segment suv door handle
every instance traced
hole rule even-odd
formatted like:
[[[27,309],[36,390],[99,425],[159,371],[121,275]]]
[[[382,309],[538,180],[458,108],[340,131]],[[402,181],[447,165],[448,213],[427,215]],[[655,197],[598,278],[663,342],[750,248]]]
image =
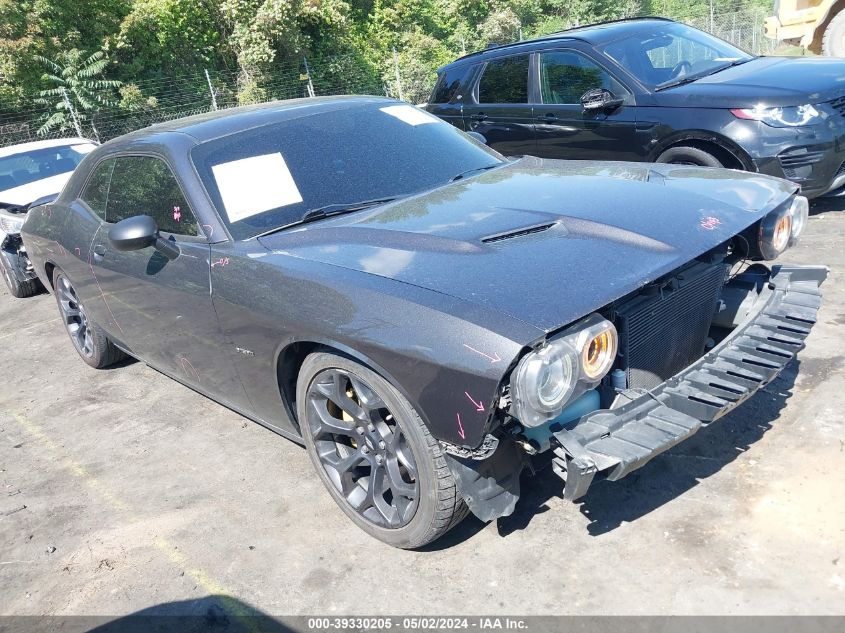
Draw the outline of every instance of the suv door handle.
[[[106,253],[106,249],[104,245],[98,244],[93,249],[93,257],[95,261],[102,261]]]
[[[472,114],[470,118],[477,121],[483,121],[487,119],[489,117],[485,114],[483,113],[479,113],[477,114]]]
[[[554,122],[558,120],[558,117],[552,113],[536,117],[538,121],[550,123]]]

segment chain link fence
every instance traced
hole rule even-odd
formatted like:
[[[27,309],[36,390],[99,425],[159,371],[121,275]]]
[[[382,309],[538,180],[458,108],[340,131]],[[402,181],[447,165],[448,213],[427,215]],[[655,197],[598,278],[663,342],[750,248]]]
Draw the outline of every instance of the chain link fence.
[[[724,14],[693,18],[681,18],[680,21],[712,34],[733,44],[746,51],[755,55],[772,55],[779,46],[779,42],[765,37],[764,32],[764,20],[772,11],[754,7],[749,7],[744,9]]]
[[[368,67],[354,54],[318,60],[303,59],[299,65],[278,65],[264,72],[261,77],[245,77],[236,71],[210,69],[201,73],[143,81],[125,85],[120,90],[120,102],[102,106],[95,112],[79,113],[82,135],[101,142],[143,127],[174,119],[247,103],[321,95],[346,94],[376,94],[397,97],[403,93],[398,71],[394,82],[383,83],[378,72]],[[759,7],[751,7],[733,12],[679,20],[720,37],[754,54],[771,54],[779,44],[763,36],[763,23],[767,12]],[[0,147],[40,139],[74,135],[76,131],[72,125],[43,134],[38,132],[47,118],[55,111],[48,107],[2,117],[0,121]],[[425,95],[430,90],[431,72],[414,83],[426,85]],[[250,89],[244,90],[245,80],[250,83]]]
[[[240,72],[207,70],[200,73],[125,84],[119,91],[119,102],[101,106],[94,112],[77,112],[82,135],[102,142],[143,127],[179,118],[244,104],[319,95],[348,94],[379,94],[392,95],[391,91],[374,77],[353,55],[325,59],[315,63],[303,58],[300,66],[278,65],[266,70],[259,78],[245,78]],[[71,116],[63,129],[58,128],[45,133],[40,132],[45,121],[56,110],[45,106],[0,118],[0,147],[30,141],[76,135]],[[245,79],[253,85],[247,93],[243,86]]]

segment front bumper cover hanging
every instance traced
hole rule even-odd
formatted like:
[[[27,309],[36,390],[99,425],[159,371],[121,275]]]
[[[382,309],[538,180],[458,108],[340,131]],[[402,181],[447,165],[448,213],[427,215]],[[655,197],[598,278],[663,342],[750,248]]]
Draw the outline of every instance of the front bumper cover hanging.
[[[732,410],[774,379],[803,347],[821,304],[820,284],[827,278],[828,268],[818,266],[774,266],[767,284],[763,286],[751,314],[714,348],[697,361],[670,379],[615,409],[598,410],[583,417],[574,425],[554,433],[555,455],[552,468],[565,481],[564,498],[576,500],[585,494],[597,473],[604,473],[608,480],[618,480]]]

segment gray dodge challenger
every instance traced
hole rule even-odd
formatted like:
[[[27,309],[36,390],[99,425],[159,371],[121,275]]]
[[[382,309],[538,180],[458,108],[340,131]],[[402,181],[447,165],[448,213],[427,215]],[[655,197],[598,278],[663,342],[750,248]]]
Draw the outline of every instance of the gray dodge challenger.
[[[794,243],[807,221],[808,203],[788,181],[750,173],[685,166],[505,158],[447,123],[404,103],[376,97],[335,97],[278,102],[217,112],[160,124],[108,142],[86,156],[56,201],[31,210],[21,232],[37,275],[54,296],[72,344],[85,362],[100,369],[129,355],[290,439],[304,444],[320,479],[344,513],[369,534],[396,547],[417,548],[440,537],[470,512],[486,521],[514,512],[522,470],[548,466],[564,480],[564,498],[580,499],[594,481],[619,479],[738,406],[773,379],[801,349],[818,312],[825,266],[766,265]]]

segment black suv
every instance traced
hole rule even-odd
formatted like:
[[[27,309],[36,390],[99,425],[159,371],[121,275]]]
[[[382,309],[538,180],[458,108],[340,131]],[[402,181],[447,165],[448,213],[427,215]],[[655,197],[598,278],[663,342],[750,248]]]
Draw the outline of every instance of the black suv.
[[[808,197],[845,192],[845,59],[755,57],[713,36],[672,20],[650,18],[618,21],[570,30],[533,40],[491,48],[464,57],[438,70],[438,79],[426,110],[463,129],[483,134],[488,144],[506,155],[530,154],[547,158],[642,161],[728,167],[774,175],[794,181]]]

